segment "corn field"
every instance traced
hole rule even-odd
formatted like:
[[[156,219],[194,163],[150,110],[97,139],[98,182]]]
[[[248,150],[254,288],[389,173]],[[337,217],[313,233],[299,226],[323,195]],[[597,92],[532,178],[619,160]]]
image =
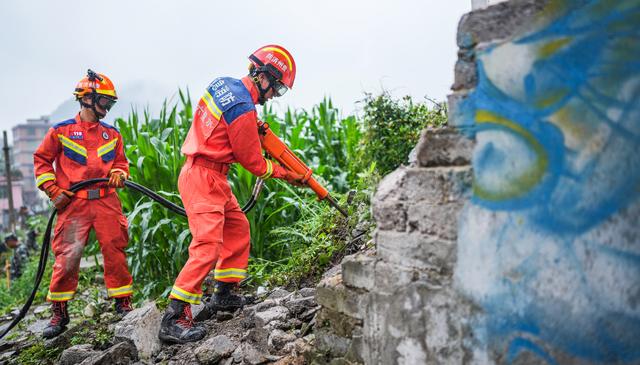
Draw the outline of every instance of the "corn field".
[[[309,110],[288,110],[280,116],[270,108],[262,108],[261,117],[314,171],[315,176],[349,212],[349,218],[345,219],[325,202],[318,202],[310,190],[294,187],[275,179],[268,181],[256,205],[247,216],[251,225],[252,244],[249,265],[250,281],[256,284],[266,282],[279,285],[291,285],[319,274],[327,265],[339,262],[353,240],[352,232],[365,232],[363,242],[367,241],[373,228],[369,200],[382,173],[406,161],[407,146],[402,146],[405,152],[397,153],[399,141],[412,140],[422,127],[446,124],[446,108],[427,109],[423,104],[413,104],[405,99],[396,102],[385,93],[378,97],[366,96],[363,119],[352,116],[343,117],[327,98]],[[130,242],[127,249],[129,266],[134,277],[135,300],[151,299],[166,295],[187,258],[191,238],[186,218],[177,215],[133,191],[124,189],[119,192],[124,210],[129,219]],[[149,188],[181,206],[181,201],[177,191],[177,179],[184,160],[180,150],[192,121],[192,108],[189,94],[179,92],[179,101],[173,105],[165,104],[158,116],[132,111],[127,119],[115,121],[125,141],[125,151],[129,160],[132,180]],[[0,307],[9,309],[25,300],[30,291],[38,260],[34,255],[25,269],[25,274],[12,284],[12,290],[0,290]],[[229,181],[241,205],[249,199],[256,178],[236,164],[229,174]],[[84,255],[90,256],[100,252],[93,233]],[[91,273],[80,277],[81,286],[89,285],[94,278]],[[43,299],[48,287],[44,282],[38,293],[37,300]],[[45,281],[50,278],[53,259],[50,255]],[[34,223],[42,233],[45,216]]]
[[[262,118],[314,171],[319,180],[337,197],[349,189],[349,179],[354,177],[349,168],[354,163],[349,156],[354,156],[361,133],[354,116],[340,119],[338,110],[334,108],[330,100],[324,100],[309,112],[288,110],[281,119],[269,107],[262,110]],[[188,248],[191,237],[186,219],[167,210],[158,204],[132,191],[122,191],[120,195],[124,211],[128,212],[130,240],[128,251],[129,266],[142,297],[151,297],[166,294],[188,256]],[[146,113],[140,114],[133,110],[127,120],[119,119],[116,123],[125,142],[125,152],[130,162],[131,180],[152,189],[171,201],[182,205],[177,190],[177,179],[184,160],[180,150],[191,123],[192,109],[189,95],[181,92],[179,105],[169,106],[165,104],[158,118],[153,118]],[[286,264],[296,246],[295,240],[277,241],[273,238],[283,233],[278,228],[295,226],[296,222],[316,216],[324,208],[309,191],[292,187],[281,181],[273,179],[268,181],[255,207],[247,214],[251,227],[251,261],[257,263],[265,262]],[[229,175],[230,184],[241,205],[249,199],[256,178],[236,163]],[[307,244],[304,237],[299,237],[298,244]]]

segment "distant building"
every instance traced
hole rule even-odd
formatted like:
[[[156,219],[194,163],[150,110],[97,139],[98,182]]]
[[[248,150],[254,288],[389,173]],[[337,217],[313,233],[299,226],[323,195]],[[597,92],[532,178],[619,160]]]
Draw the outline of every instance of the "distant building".
[[[33,154],[41,142],[47,131],[50,127],[48,116],[43,116],[39,118],[27,119],[26,123],[14,126],[12,130],[13,136],[13,154],[14,164],[13,169],[17,169],[21,171],[23,178],[22,200],[26,206],[33,207],[41,204],[41,196],[35,185],[33,157]],[[17,210],[21,205],[16,205]],[[14,200],[16,199],[14,194]]]

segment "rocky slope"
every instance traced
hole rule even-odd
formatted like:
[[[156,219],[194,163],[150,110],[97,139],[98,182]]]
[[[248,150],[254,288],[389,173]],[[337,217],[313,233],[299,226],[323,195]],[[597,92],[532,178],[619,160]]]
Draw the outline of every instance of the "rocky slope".
[[[313,327],[315,323],[314,319],[319,307],[315,301],[315,288],[305,288],[291,292],[278,288],[260,296],[254,303],[234,313],[220,312],[202,322],[208,329],[208,336],[200,342],[181,345],[162,344],[157,338],[162,312],[154,302],[149,302],[136,309],[120,320],[111,313],[108,302],[99,300],[99,304],[88,304],[77,317],[67,331],[57,338],[45,341],[40,338],[40,332],[47,322],[48,309],[46,305],[35,307],[19,327],[0,343],[0,364],[37,364],[56,363],[69,365],[74,364],[226,364],[308,364],[314,343]],[[203,316],[202,305],[193,307],[194,319],[201,320]]]

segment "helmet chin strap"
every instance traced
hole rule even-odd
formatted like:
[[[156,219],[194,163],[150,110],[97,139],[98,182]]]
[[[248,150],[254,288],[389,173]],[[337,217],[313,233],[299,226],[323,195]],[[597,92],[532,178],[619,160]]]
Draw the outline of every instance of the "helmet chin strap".
[[[80,104],[84,107],[91,109],[96,117],[98,121],[102,119],[106,116],[106,113],[102,113],[98,112],[96,108],[98,95],[95,88],[92,88],[92,92],[90,94],[91,99],[93,104],[88,104],[82,101],[82,97],[80,100]],[[87,74],[89,80],[95,82],[96,80],[103,81],[102,77],[90,69],[88,69]]]
[[[271,87],[272,86],[270,86],[266,88],[262,88],[261,83],[258,79],[258,74],[260,73],[256,73],[253,77],[253,80],[259,92],[258,101],[259,104],[262,105],[267,101],[265,96],[268,91]]]
[[[101,113],[97,111],[96,106],[97,102],[96,93],[91,93],[92,104],[89,104],[80,99],[80,102],[81,106],[92,110],[98,121],[102,119],[106,116],[106,113]]]

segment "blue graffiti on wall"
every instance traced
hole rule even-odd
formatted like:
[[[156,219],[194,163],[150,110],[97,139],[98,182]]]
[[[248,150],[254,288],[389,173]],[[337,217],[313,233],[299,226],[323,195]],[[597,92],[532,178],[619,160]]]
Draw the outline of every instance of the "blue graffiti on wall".
[[[473,125],[477,144],[474,154],[474,196],[461,221],[456,277],[465,291],[485,309],[486,317],[476,327],[476,333],[506,362],[513,362],[523,351],[550,364],[562,363],[562,356],[575,357],[595,362],[640,362],[640,155],[640,0],[629,1],[552,1],[537,21],[537,29],[519,38],[487,48],[477,54],[478,85],[461,107],[464,123]]]

